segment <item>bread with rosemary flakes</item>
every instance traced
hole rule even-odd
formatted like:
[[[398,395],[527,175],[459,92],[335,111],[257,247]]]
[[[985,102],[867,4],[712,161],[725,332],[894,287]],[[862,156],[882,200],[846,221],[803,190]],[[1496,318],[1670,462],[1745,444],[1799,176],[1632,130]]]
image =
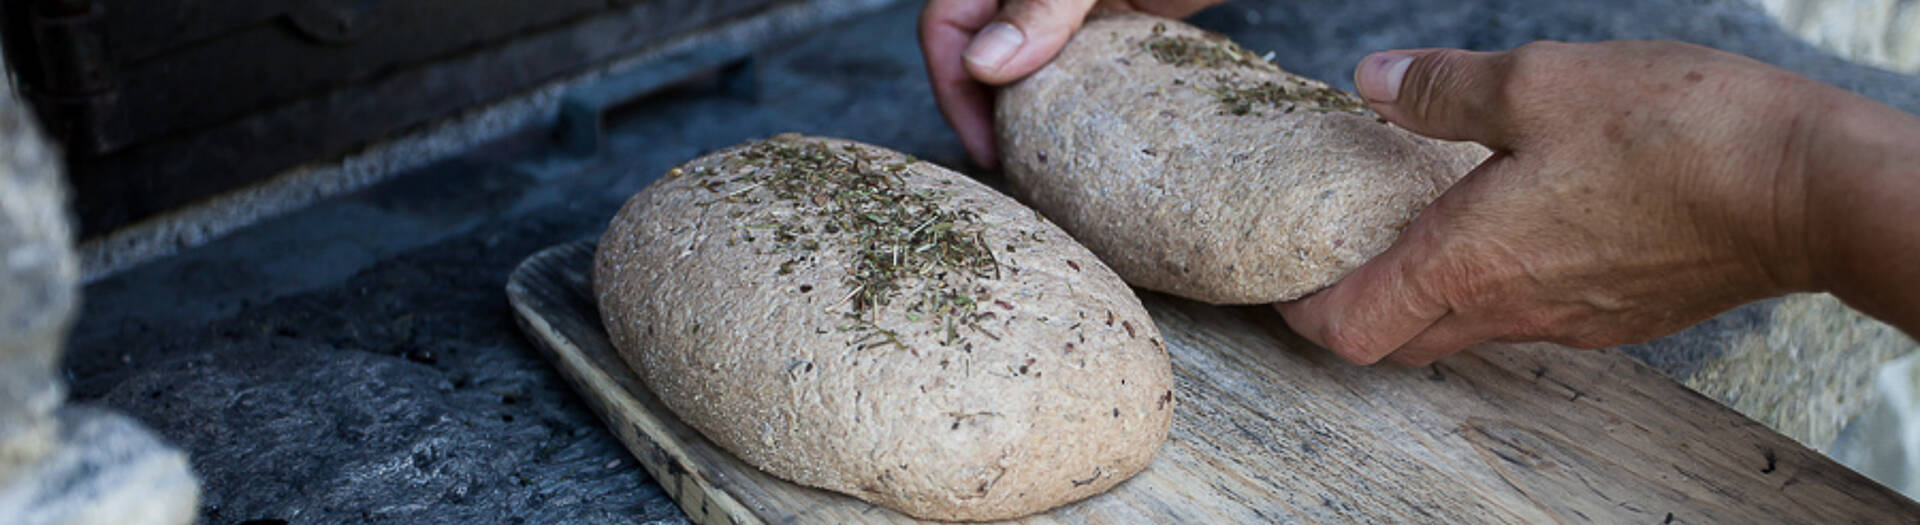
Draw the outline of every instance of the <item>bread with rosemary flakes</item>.
[[[1290,74],[1223,38],[1177,21],[1140,14],[1109,14],[1091,18],[1047,67],[998,93],[996,128],[1003,169],[1028,202],[1064,227],[1133,285],[1213,303],[1252,304],[1295,299],[1327,285],[1386,248],[1421,209],[1490,154],[1479,145],[1429,140],[1383,122],[1355,97],[1321,83]]]
[[[837,491],[920,518],[951,520],[1007,519],[1036,513],[1107,490],[1145,467],[1167,436],[1173,408],[1170,362],[1151,318],[1124,282],[1093,255],[1035,212],[967,177],[878,147],[842,140],[785,135],[716,152],[684,164],[628,200],[600,240],[593,276],[601,316],[620,354],[675,415],[722,447],[767,473],[802,484]]]

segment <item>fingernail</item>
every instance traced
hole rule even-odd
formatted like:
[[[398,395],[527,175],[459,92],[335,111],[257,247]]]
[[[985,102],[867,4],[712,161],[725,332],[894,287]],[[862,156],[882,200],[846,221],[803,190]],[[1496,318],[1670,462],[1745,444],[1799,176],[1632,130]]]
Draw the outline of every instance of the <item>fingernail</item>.
[[[1392,102],[1396,100],[1406,73],[1415,57],[1391,51],[1372,54],[1363,60],[1356,78],[1356,83],[1361,96],[1369,101],[1378,102]]]
[[[998,70],[1011,58],[1024,42],[1024,34],[1016,27],[1004,22],[997,21],[988,25],[975,35],[962,56],[968,62],[990,71]]]

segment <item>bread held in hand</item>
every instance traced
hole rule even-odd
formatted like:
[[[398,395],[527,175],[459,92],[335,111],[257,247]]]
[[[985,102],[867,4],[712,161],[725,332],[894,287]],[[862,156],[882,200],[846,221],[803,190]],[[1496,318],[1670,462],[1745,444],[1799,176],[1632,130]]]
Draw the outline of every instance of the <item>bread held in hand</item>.
[[[1419,211],[1490,154],[1483,146],[1426,139],[1380,121],[1359,99],[1322,83],[1290,74],[1221,37],[1176,21],[1139,14],[1108,14],[1091,18],[1054,61],[1033,75],[1000,91],[996,107],[996,131],[1003,169],[1028,202],[1065,228],[1133,285],[1212,303],[1249,304],[1291,300],[1324,287],[1384,250]]]

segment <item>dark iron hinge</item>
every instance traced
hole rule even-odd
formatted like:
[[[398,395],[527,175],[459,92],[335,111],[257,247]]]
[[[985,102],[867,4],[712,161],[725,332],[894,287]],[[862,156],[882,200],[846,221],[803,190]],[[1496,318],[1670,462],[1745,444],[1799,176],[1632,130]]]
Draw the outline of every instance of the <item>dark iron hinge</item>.
[[[31,18],[35,46],[40,68],[38,82],[28,87],[30,96],[37,99],[46,125],[71,150],[92,154],[104,153],[113,143],[105,124],[113,108],[117,87],[102,28],[105,11],[104,3],[92,0],[38,0],[32,5]]]

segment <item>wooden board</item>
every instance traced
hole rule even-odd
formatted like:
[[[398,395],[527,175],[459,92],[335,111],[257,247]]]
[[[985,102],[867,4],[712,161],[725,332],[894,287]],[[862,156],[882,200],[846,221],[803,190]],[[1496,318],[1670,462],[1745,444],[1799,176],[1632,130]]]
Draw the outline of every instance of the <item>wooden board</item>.
[[[1696,393],[1616,351],[1580,351],[1541,345],[1484,345],[1428,368],[1353,367],[1291,335],[1267,308],[1220,308],[1149,294],[1143,298],[1171,350],[1179,403],[1170,439],[1147,470],[1109,492],[1021,521],[1029,523],[1405,522],[1602,523],[1920,522],[1920,505]],[[603,333],[590,291],[591,244],[583,241],[550,248],[532,257],[511,275],[506,290],[522,327],[692,519],[701,523],[901,523],[915,520],[859,500],[778,480],[724,452],[676,419],[616,356]]]

